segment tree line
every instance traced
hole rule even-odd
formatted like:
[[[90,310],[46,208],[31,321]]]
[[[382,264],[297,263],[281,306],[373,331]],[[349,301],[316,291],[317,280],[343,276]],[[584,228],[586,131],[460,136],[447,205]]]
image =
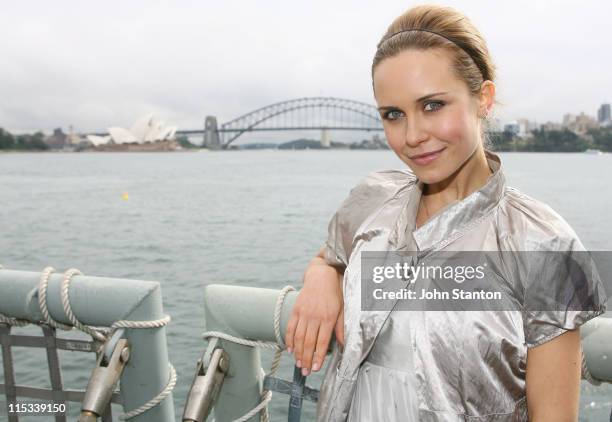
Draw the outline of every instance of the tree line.
[[[49,149],[48,145],[44,141],[45,135],[41,132],[37,132],[33,134],[14,135],[0,127],[0,150],[45,150]]]
[[[585,136],[580,136],[567,129],[561,130],[550,130],[538,129],[531,132],[532,137],[528,138],[522,138],[508,132],[499,132],[489,133],[488,135],[493,147],[496,151],[507,152],[511,151],[520,152],[582,152],[588,149],[598,149],[602,151],[612,152],[612,127],[601,127],[603,128],[590,129]]]
[[[488,136],[494,150],[502,152],[581,152],[587,149],[597,149],[608,152],[612,152],[612,126],[588,130],[587,136],[580,136],[566,129],[562,130],[550,130],[538,129],[531,132],[532,137],[526,138],[521,138],[510,132],[489,132]],[[14,135],[0,127],[0,150],[48,150],[49,146],[44,141],[45,136],[41,131],[33,134]],[[180,139],[182,147],[195,147],[185,139]]]

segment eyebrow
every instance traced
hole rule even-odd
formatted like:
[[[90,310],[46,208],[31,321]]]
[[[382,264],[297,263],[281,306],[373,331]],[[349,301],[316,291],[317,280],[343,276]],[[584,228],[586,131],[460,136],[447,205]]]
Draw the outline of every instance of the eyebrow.
[[[424,96],[417,99],[416,102],[421,102],[435,96],[440,95],[446,94],[449,92],[439,92],[435,93],[432,93]],[[382,106],[377,108],[379,109],[378,110],[382,111],[385,110],[392,109],[396,109],[399,107],[393,106]]]

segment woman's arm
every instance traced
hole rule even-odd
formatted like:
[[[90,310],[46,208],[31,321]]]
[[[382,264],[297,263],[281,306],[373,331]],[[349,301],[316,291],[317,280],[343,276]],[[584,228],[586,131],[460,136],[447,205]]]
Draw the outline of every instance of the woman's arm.
[[[333,266],[328,265],[324,258],[324,247],[317,254],[310,262],[304,274],[304,284],[297,298],[287,328],[285,336],[285,343],[289,352],[295,351],[296,366],[301,367],[303,375],[308,375],[311,369],[316,372],[322,367],[332,334],[335,328],[336,340],[343,345],[343,299],[342,288],[343,272]]]
[[[579,328],[566,332],[547,342],[529,349],[527,355],[526,391],[529,417],[530,422],[578,422],[578,416],[581,370],[581,340]]]

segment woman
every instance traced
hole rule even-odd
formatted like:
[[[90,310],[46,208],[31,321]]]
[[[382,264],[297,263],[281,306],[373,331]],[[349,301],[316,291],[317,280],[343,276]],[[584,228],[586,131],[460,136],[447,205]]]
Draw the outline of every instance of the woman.
[[[362,251],[398,250],[425,253],[448,250],[551,251],[584,250],[572,228],[552,208],[506,185],[499,156],[486,149],[485,124],[495,101],[495,71],[484,39],[467,18],[452,8],[424,5],[408,10],[391,24],[378,46],[372,67],[373,89],[390,147],[411,170],[374,172],[352,190],[329,224],[329,239],[305,271],[304,282],[286,332],[286,345],[305,375],[321,368],[334,330],[337,342],[326,372],[317,411],[319,421],[454,421],[458,420],[535,421],[577,421],[581,367],[580,325],[605,311],[606,300],[600,280],[590,277],[582,281],[588,307],[560,313],[542,312],[464,312],[443,311],[409,312],[361,310],[360,260]],[[539,272],[543,268],[525,268],[532,279]]]

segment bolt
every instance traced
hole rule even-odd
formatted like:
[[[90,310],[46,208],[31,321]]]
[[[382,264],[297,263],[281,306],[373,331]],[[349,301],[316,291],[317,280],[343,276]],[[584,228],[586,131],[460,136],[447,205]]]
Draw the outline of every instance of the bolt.
[[[125,363],[126,362],[129,360],[130,355],[130,351],[128,347],[124,347],[121,352],[120,357],[121,362]]]
[[[219,368],[220,368],[222,372],[227,372],[229,363],[225,356],[221,356],[219,362]]]

